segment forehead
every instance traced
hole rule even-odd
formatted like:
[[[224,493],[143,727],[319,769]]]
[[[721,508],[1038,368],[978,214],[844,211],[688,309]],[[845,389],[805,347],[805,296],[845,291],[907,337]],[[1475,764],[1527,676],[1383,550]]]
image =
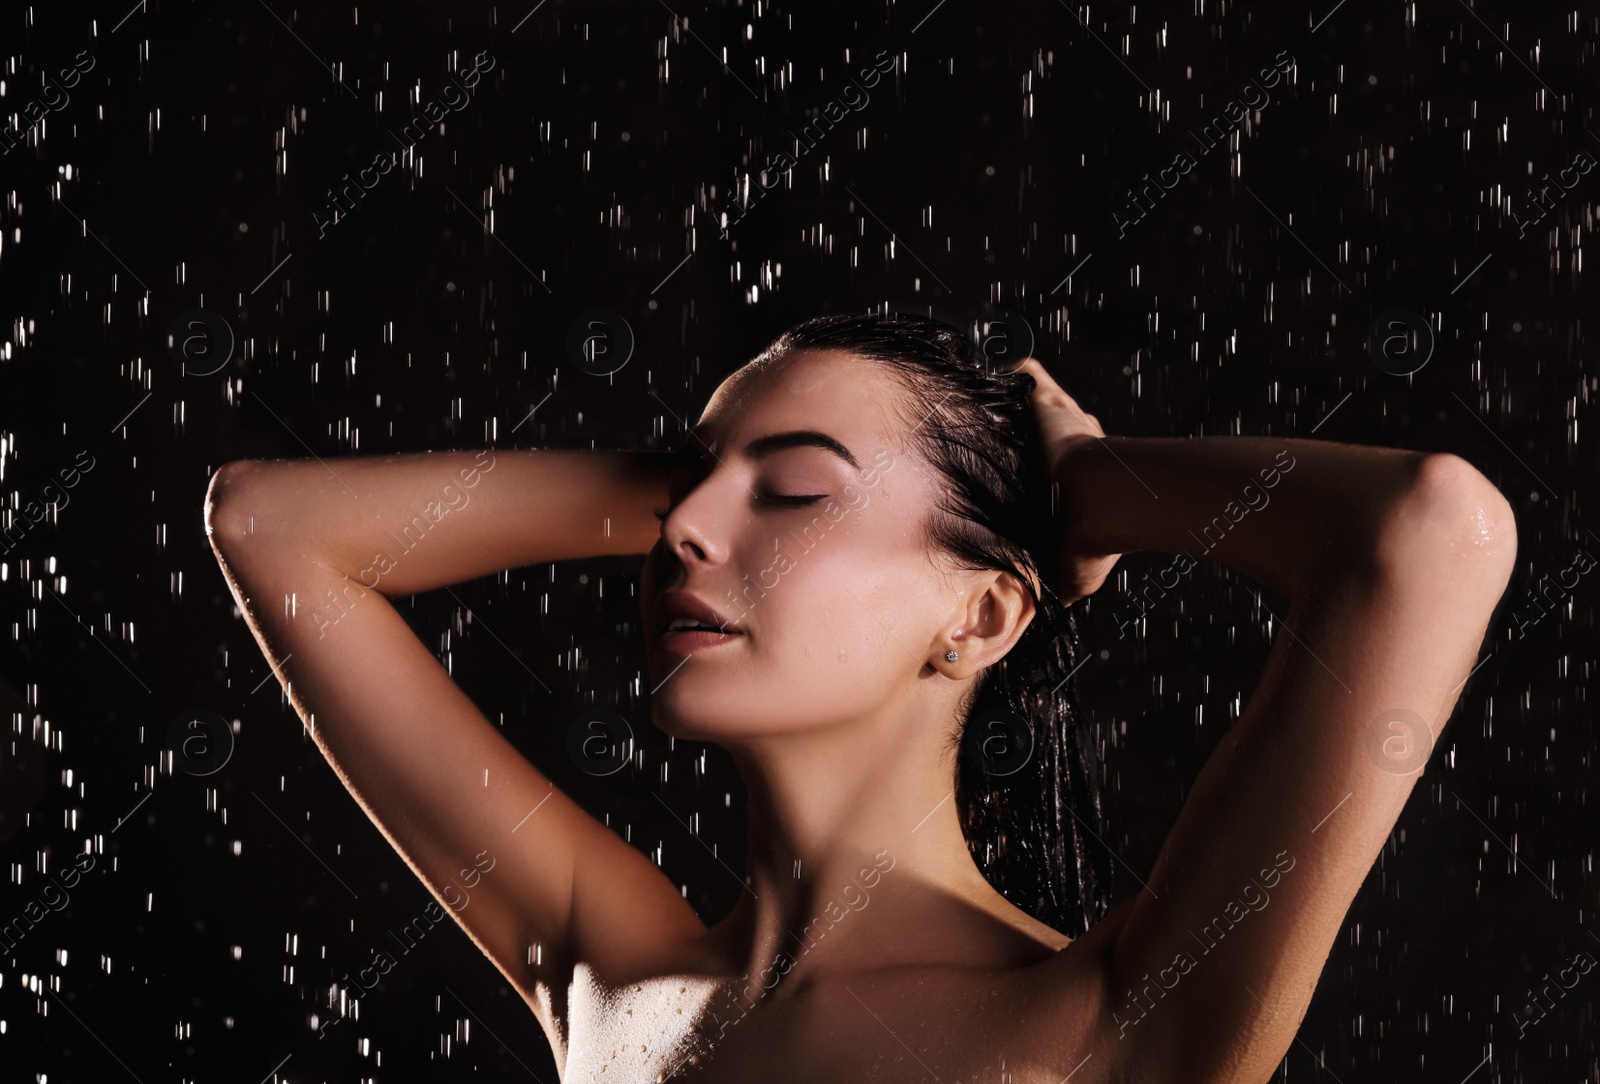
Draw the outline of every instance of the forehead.
[[[898,432],[906,391],[886,366],[842,350],[798,350],[758,367],[753,363],[734,372],[715,390],[696,427],[710,441],[720,441],[743,429],[755,435],[768,430],[808,428],[823,430],[850,447],[859,445],[899,446]]]

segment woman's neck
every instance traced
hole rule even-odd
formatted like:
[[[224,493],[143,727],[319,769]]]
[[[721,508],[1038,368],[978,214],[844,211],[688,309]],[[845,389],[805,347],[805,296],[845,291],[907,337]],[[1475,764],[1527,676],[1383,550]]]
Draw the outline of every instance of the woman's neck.
[[[747,977],[750,996],[782,996],[823,975],[917,963],[1011,961],[1063,944],[1067,939],[1013,907],[988,884],[970,855],[960,827],[952,785],[953,763],[917,763],[914,752],[859,748],[869,741],[792,735],[730,750],[745,779],[750,801],[746,890],[732,912],[714,930],[721,960]]]

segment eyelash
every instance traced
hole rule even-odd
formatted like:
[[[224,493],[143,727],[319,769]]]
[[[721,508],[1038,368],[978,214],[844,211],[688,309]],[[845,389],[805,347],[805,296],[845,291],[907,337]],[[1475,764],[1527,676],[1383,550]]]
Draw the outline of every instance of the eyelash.
[[[813,504],[823,499],[827,494],[816,495],[777,495],[757,496],[758,503],[779,507],[800,507]],[[701,453],[690,445],[685,445],[677,451],[675,458],[677,465],[689,467],[697,472],[704,472],[707,468]],[[671,508],[652,510],[653,517],[659,522],[664,522]]]
[[[769,495],[757,497],[758,502],[771,506],[784,507],[800,507],[814,504],[824,498],[826,494],[817,495]],[[660,522],[664,522],[670,510],[653,510],[654,517]]]

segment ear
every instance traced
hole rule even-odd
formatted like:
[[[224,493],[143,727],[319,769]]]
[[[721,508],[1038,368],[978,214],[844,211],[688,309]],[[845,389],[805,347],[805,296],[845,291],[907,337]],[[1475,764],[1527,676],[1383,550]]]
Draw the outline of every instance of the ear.
[[[973,575],[968,594],[954,624],[948,627],[936,645],[931,666],[954,679],[971,676],[1006,656],[1037,613],[1033,597],[1023,583],[1010,573],[987,570]],[[956,651],[957,661],[947,661],[947,651]]]

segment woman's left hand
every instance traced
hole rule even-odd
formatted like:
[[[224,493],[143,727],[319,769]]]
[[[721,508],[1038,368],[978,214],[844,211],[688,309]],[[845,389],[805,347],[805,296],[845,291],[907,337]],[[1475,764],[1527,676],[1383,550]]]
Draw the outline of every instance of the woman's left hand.
[[[1035,387],[1031,398],[1043,440],[1048,472],[1052,480],[1061,478],[1063,469],[1070,470],[1071,457],[1106,435],[1097,419],[1083,410],[1048,373],[1036,358],[1029,357],[1022,360],[1014,371],[1026,373],[1034,378]],[[1101,587],[1121,554],[1100,554],[1088,552],[1075,535],[1076,516],[1073,509],[1067,508],[1061,551],[1061,569],[1063,580],[1055,589],[1063,604],[1068,605],[1093,593]]]

